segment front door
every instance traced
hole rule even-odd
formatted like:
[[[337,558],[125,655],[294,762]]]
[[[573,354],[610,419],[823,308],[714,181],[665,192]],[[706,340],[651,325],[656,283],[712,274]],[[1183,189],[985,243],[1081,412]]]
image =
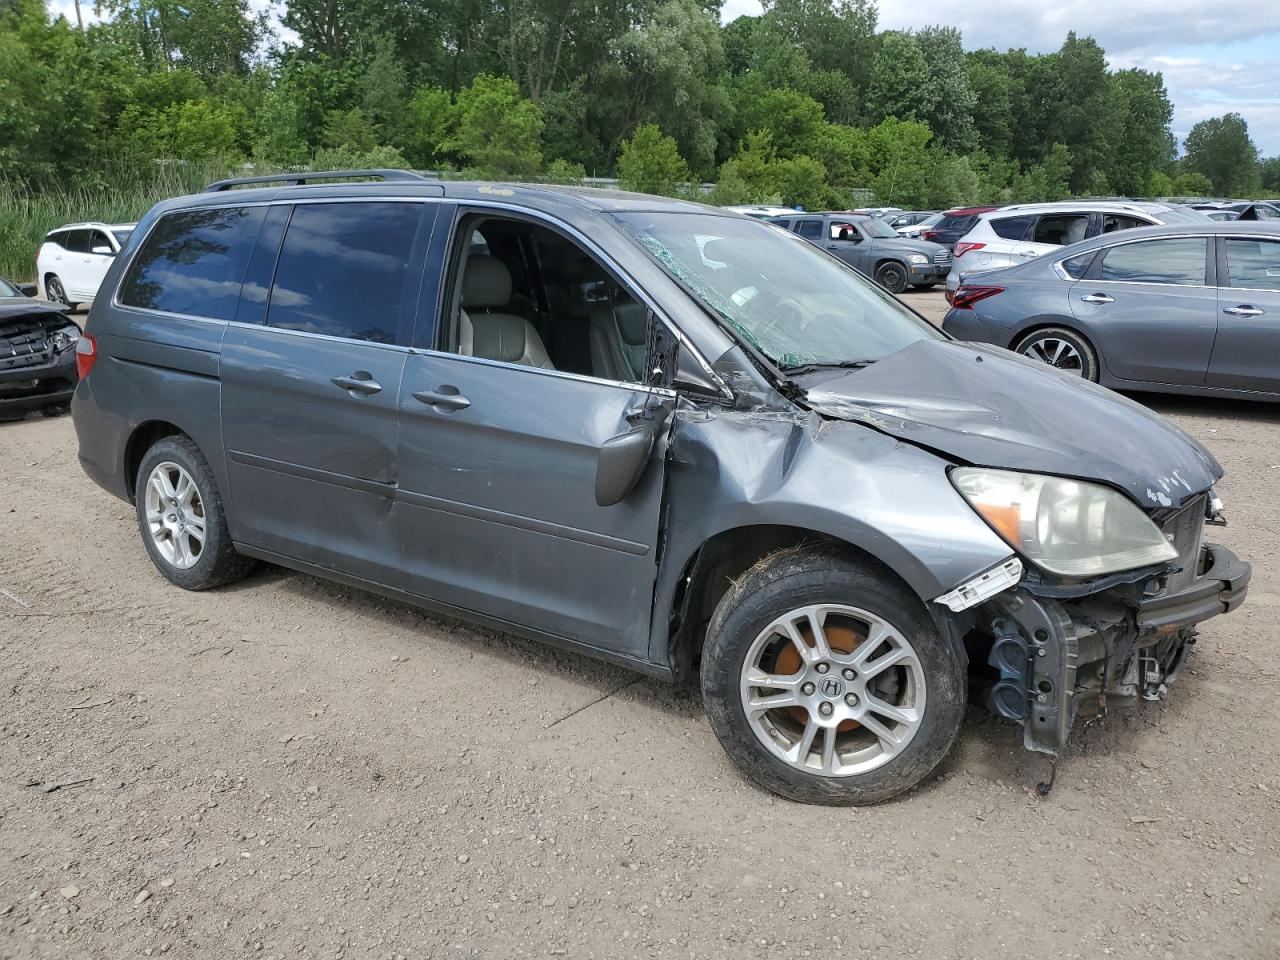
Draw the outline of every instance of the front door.
[[[866,275],[870,275],[867,252],[873,241],[866,239],[855,224],[834,219],[826,224],[827,237],[824,246],[831,253],[843,261]]]
[[[114,259],[115,249],[109,237],[103,231],[95,229],[90,231],[90,236],[88,252],[83,255],[80,270],[84,290],[82,295],[87,299],[95,298],[105,276]]]
[[[1251,237],[1219,237],[1217,307],[1217,331],[1205,385],[1280,393],[1280,240]]]
[[[559,637],[635,657],[647,656],[663,483],[664,430],[640,466],[635,485],[621,501],[603,506],[596,501],[597,468],[601,445],[650,417],[663,424],[669,397],[644,385],[646,310],[592,253],[556,230],[524,220],[477,213],[460,219],[450,243],[453,283],[447,287],[438,334],[408,358],[400,402],[400,533],[410,590],[430,598]]]
[[[1070,286],[1070,304],[1077,318],[1089,327],[1109,372],[1120,379],[1143,382],[1197,385],[1203,383],[1217,328],[1216,291],[1206,283],[1208,241],[1202,237],[1177,237],[1118,244],[1104,250],[1101,262],[1090,267],[1090,276]]]
[[[223,429],[238,540],[268,551],[393,586],[400,585],[398,539],[392,515],[397,483],[398,394],[407,356],[434,204],[390,202],[299,203],[293,208],[277,258],[258,256],[279,237],[265,226],[250,272],[265,261],[262,285],[246,282],[237,324],[229,325],[222,348]],[[245,323],[245,308],[264,314],[264,322]],[[270,288],[265,304],[255,303],[254,290]]]

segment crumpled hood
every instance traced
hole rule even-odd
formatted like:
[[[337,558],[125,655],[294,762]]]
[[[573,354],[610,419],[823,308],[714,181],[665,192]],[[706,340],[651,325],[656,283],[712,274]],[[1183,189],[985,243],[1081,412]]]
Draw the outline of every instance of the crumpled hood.
[[[1201,493],[1223,475],[1217,460],[1197,441],[1158,414],[1111,391],[1038,362],[994,347],[929,339],[914,344],[863,369],[844,371],[826,380],[815,374],[804,379],[808,405],[828,417],[865,423],[902,440],[931,449],[968,464],[1068,476],[1103,482],[1125,491],[1147,509],[1179,505],[1189,495]]]
[[[38,299],[22,297],[0,297],[0,322],[8,320],[34,318],[59,315],[64,315],[67,308],[62,305]],[[73,322],[67,319],[68,323]]]

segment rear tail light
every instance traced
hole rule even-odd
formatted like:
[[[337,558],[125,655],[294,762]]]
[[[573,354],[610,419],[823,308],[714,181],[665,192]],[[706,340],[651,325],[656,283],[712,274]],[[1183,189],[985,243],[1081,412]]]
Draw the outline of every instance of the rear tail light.
[[[974,304],[980,301],[1004,292],[1005,288],[998,286],[988,285],[966,284],[962,283],[954,292],[948,292],[947,298],[954,309],[971,309]]]
[[[76,365],[79,378],[86,379],[96,362],[98,355],[96,340],[92,335],[85,333],[78,339],[76,347]]]
[[[933,230],[929,230],[921,232],[921,237],[923,240],[932,242],[935,241],[938,236],[938,232]]]
[[[962,257],[966,252],[982,250],[986,244],[979,242],[959,242],[955,245],[954,252],[954,256],[958,258]]]

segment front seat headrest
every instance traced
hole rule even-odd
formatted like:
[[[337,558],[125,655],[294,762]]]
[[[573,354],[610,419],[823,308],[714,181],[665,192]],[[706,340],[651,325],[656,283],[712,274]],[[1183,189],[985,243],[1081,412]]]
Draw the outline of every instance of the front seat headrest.
[[[475,308],[503,307],[509,305],[512,289],[512,281],[510,271],[503,262],[492,256],[473,256],[468,257],[465,263],[462,285],[462,308]]]

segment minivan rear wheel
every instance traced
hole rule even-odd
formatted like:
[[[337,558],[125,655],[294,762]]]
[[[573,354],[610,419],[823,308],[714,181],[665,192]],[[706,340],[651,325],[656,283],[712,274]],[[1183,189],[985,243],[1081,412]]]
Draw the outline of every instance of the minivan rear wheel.
[[[1099,368],[1096,352],[1084,337],[1069,328],[1049,327],[1035,331],[1020,340],[1015,348],[1016,352],[1033,359],[1039,360],[1067,373],[1072,373],[1094,382],[1099,380]]]
[[[235,552],[226,522],[223,504],[210,467],[194,442],[182,435],[162,438],[148,450],[138,469],[135,490],[135,504],[140,533],[146,548],[157,569],[173,583],[187,590],[201,590],[224,585],[246,576],[257,562]]]
[[[710,723],[723,746],[748,779],[767,790],[801,802],[847,805],[874,803],[894,796],[922,782],[944,759],[958,734],[965,710],[965,655],[942,637],[918,599],[880,567],[848,556],[834,547],[786,549],[765,558],[738,580],[722,598],[709,624],[701,665],[702,692]]]

